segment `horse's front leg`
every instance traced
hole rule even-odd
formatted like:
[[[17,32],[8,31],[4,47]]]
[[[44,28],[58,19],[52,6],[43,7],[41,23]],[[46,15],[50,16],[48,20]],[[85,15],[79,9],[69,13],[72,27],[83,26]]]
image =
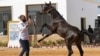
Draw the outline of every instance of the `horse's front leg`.
[[[46,24],[47,23],[43,24],[40,30],[41,34],[43,30],[43,29],[46,25]]]
[[[51,34],[48,34],[39,40],[37,41],[40,42],[49,36],[53,34],[54,33],[49,33]]]
[[[49,36],[53,34],[53,30],[51,26],[45,23],[45,25],[44,23],[40,30],[41,33],[44,27],[45,27],[49,30],[52,32],[48,34],[38,41],[39,42],[40,42]]]
[[[43,24],[40,30],[41,34],[42,32],[44,27],[48,28],[51,32],[53,30],[51,26],[45,23],[46,24]]]

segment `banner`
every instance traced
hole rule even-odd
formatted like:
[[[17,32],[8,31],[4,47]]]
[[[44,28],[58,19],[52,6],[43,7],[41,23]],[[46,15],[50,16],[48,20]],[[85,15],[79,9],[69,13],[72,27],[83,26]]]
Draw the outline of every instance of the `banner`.
[[[8,38],[9,36],[8,47],[11,48],[19,48],[20,47],[19,38],[19,34],[18,23],[20,22],[16,21],[10,21],[8,24]]]

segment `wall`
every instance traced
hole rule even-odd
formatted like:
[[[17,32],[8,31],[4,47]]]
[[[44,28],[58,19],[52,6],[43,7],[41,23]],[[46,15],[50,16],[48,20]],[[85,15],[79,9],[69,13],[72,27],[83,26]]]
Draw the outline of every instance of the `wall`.
[[[82,0],[66,0],[68,1],[64,0],[15,0],[17,1],[13,0],[0,0],[0,7],[7,6],[12,6],[12,20],[18,20],[18,16],[21,14],[25,14],[26,16],[26,8],[25,10],[26,6],[25,5],[40,4],[44,4],[46,2],[52,1],[52,3],[56,3],[57,5],[57,9],[63,17],[67,20],[68,20],[69,23],[80,28],[80,19],[83,15],[84,16],[88,19],[86,19],[86,23],[87,25],[86,26],[87,28],[90,23],[94,29],[94,24],[95,26],[94,21],[97,17],[97,11],[96,13],[97,9],[97,5],[95,4],[86,2]],[[82,13],[82,9],[83,7],[83,11]]]
[[[95,26],[95,19],[97,19],[97,11],[98,13],[97,9],[98,9],[96,4],[89,3],[85,2],[87,3],[84,3],[84,10],[85,12],[84,13],[87,19],[86,18],[86,23],[87,25],[86,24],[87,28],[89,24],[90,25],[94,28]]]
[[[77,28],[82,28],[80,26],[82,25],[80,24],[81,22],[80,18],[82,17],[86,17],[86,28],[88,28],[89,23],[94,29],[95,25],[95,20],[97,17],[97,5],[92,3],[86,2],[82,0],[68,0],[67,3],[67,10],[68,14],[67,19],[69,23],[73,25],[79,27]]]
[[[15,20],[19,20],[17,19],[20,14],[25,14],[26,16],[26,8],[25,10],[26,6],[24,5],[27,5],[32,4],[30,5],[35,4],[44,4],[46,2],[52,1],[52,3],[57,3],[57,7],[58,11],[62,14],[60,15],[64,15],[63,16],[67,21],[67,10],[66,6],[67,8],[66,3],[68,1],[64,0],[0,0],[0,7],[5,6],[12,6],[12,19]]]

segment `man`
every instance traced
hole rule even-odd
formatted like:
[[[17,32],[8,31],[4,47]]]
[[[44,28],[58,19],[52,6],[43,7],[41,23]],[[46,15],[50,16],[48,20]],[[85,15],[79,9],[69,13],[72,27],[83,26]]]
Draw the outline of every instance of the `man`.
[[[20,34],[20,40],[19,41],[21,45],[22,49],[22,50],[19,56],[23,56],[25,52],[26,54],[26,56],[29,56],[29,50],[30,52],[29,43],[29,39],[28,28],[30,24],[31,24],[30,19],[25,19],[27,18],[23,15],[20,15],[19,20],[20,18],[20,21],[18,27],[20,32],[19,36]]]
[[[88,31],[89,33],[93,33],[93,28],[92,30],[91,25],[89,25]]]
[[[88,34],[89,34],[91,38],[88,39],[90,39],[90,43],[96,42],[95,41],[95,36],[92,28],[91,25],[89,25],[88,30]]]

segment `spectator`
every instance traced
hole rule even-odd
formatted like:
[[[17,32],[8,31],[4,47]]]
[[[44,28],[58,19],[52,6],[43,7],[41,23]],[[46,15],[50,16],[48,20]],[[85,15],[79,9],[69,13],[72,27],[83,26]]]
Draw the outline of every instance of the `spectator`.
[[[92,25],[89,25],[88,32],[88,33],[90,36],[89,41],[90,39],[90,43],[93,43],[95,41],[95,37],[94,32],[91,26]]]
[[[91,25],[89,25],[88,32],[93,34],[93,28],[92,30]]]

